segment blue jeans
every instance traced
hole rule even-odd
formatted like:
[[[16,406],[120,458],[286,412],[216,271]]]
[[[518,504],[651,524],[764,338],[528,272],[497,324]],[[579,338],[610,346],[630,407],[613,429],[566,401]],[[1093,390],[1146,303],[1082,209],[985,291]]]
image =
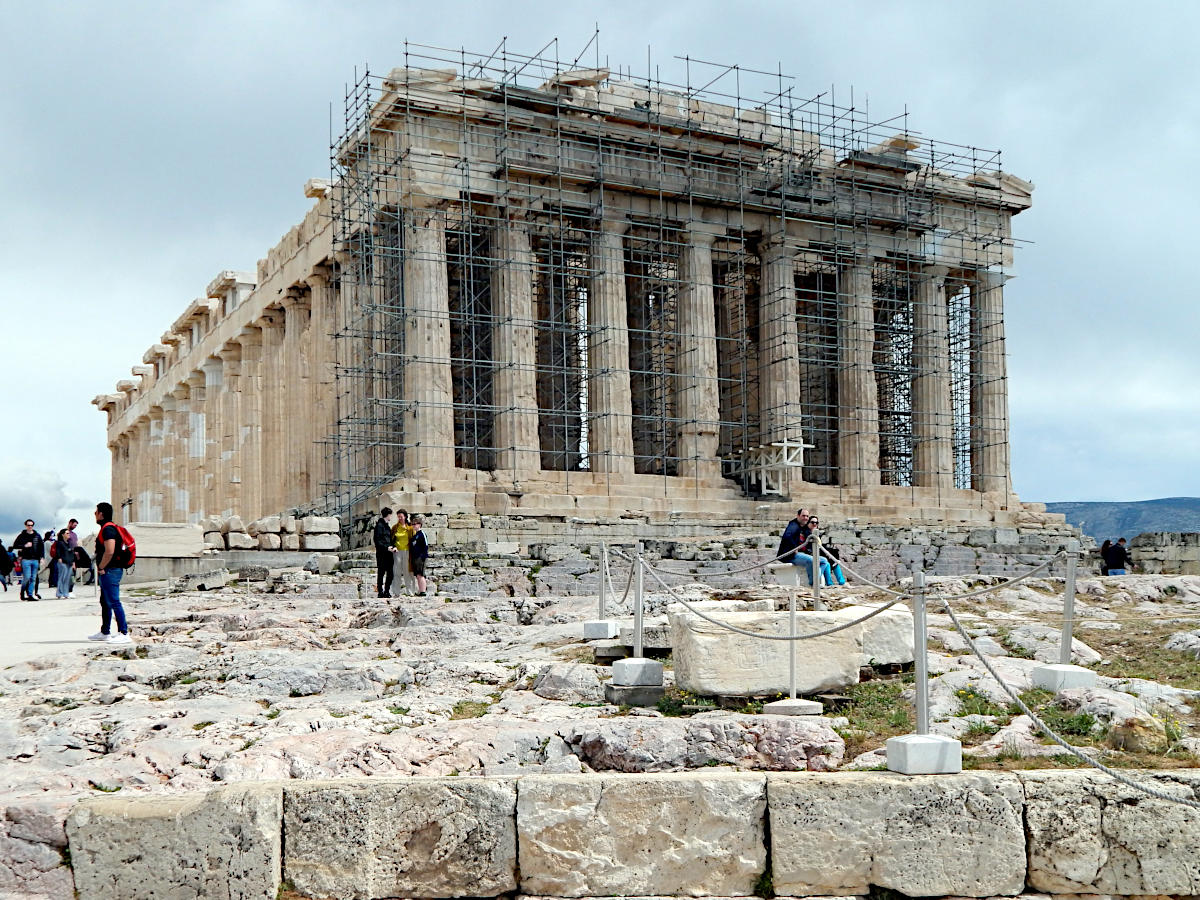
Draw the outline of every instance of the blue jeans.
[[[99,576],[100,594],[100,603],[102,611],[102,626],[101,631],[104,635],[110,633],[112,617],[115,616],[118,631],[124,635],[128,632],[125,614],[119,596],[119,589],[124,570],[120,568],[108,568]]]
[[[796,553],[792,564],[797,566],[801,565],[805,565],[810,585],[813,581],[813,559],[811,555],[802,553]],[[832,577],[829,563],[827,559],[821,557],[820,564],[820,571],[823,578],[823,584],[827,585],[832,584]]]
[[[68,598],[73,580],[73,569],[69,566],[59,562],[56,568],[57,575],[56,596],[59,598]]]
[[[1112,576],[1115,575],[1124,575],[1128,572],[1124,569],[1111,569],[1111,567],[1108,571],[1108,575]]]
[[[40,564],[40,560],[21,559],[22,583],[22,590],[25,596],[32,598],[38,590],[37,579]]]

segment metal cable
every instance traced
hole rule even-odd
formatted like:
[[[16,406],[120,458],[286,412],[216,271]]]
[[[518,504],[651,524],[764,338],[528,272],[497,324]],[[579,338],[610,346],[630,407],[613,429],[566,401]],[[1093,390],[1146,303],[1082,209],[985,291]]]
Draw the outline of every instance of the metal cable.
[[[1087,756],[1058,735],[1044,723],[1000,676],[990,662],[978,648],[974,641],[961,624],[946,599],[938,597],[940,602],[961,636],[992,677],[1013,702],[1044,734],[1070,754],[1086,764],[1108,775],[1117,781],[1135,790],[1155,798],[1191,807],[1200,810],[1200,801],[1176,797],[1159,790],[1145,786],[1109,767]]]
[[[938,600],[961,600],[979,596],[1017,584],[1032,577],[1044,569],[1048,569],[1060,556],[1064,556],[1067,551],[1059,551],[1055,556],[1026,573],[1012,578],[1006,581],[974,591],[956,595],[938,596]]]
[[[650,573],[659,583],[666,590],[690,611],[706,621],[732,632],[760,639],[784,641],[796,641],[812,639],[835,633],[862,623],[880,614],[900,602],[901,598],[897,598],[865,615],[855,620],[824,630],[804,635],[771,635],[739,628],[709,616],[676,593],[675,589],[665,583],[654,570],[650,568]]]

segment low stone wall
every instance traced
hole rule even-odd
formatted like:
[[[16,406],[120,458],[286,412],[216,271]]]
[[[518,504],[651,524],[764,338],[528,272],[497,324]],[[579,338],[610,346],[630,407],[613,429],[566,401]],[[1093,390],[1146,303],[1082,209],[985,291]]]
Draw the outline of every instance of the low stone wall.
[[[1200,575],[1200,533],[1173,533],[1152,532],[1140,534],[1130,541],[1130,551],[1136,571],[1147,574]]]
[[[262,517],[246,525],[240,516],[209,516],[199,524],[203,531],[204,547],[209,551],[231,551],[238,550],[335,552],[341,548],[340,523],[338,517],[316,516],[298,517],[286,514]]]
[[[230,785],[200,796],[92,798],[75,805],[66,827],[78,898],[273,898],[291,890],[303,898],[490,897],[516,893],[548,897],[675,896],[848,896],[888,889],[910,896],[986,898],[1031,892],[1125,896],[1200,894],[1200,811],[1151,798],[1094,772],[1047,770],[908,777],[886,773],[717,773],[382,779]],[[1181,799],[1200,797],[1200,770],[1138,772],[1135,777]]]

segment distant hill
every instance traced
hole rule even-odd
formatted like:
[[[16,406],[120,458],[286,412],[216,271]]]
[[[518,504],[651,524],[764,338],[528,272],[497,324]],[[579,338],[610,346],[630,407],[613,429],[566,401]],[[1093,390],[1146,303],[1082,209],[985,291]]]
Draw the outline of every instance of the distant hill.
[[[1064,514],[1068,523],[1076,526],[1099,542],[1124,536],[1131,539],[1142,532],[1200,532],[1200,498],[1181,497],[1132,502],[1062,502],[1046,504],[1047,511]]]

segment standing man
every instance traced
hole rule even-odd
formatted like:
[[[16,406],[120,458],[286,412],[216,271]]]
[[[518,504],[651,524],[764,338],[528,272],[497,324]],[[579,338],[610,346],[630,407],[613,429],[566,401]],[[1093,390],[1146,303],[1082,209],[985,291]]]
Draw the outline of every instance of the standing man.
[[[1126,538],[1121,537],[1118,542],[1110,547],[1109,570],[1108,575],[1126,575],[1131,562],[1131,557],[1127,549],[1127,543]]]
[[[44,552],[44,540],[34,529],[35,522],[31,519],[27,519],[24,524],[24,529],[13,542],[13,549],[18,553],[21,563],[22,580],[21,585],[21,599],[32,601],[41,599],[38,589],[38,572]]]
[[[112,522],[113,506],[105,501],[97,504],[94,518],[99,528],[96,544],[97,571],[100,590],[100,602],[102,613],[102,629],[97,633],[87,639],[114,644],[132,644],[119,594],[120,584],[124,569],[119,565],[123,543],[121,533]],[[112,620],[115,615],[118,634],[110,634]]]
[[[381,598],[390,598],[394,574],[393,534],[390,522],[392,511],[389,507],[383,507],[374,528],[373,540],[377,561],[377,596]]]
[[[79,538],[76,533],[76,529],[78,525],[78,520],[74,518],[69,520],[68,527],[67,540],[72,552],[71,559],[72,565],[74,568],[77,558],[76,551],[79,546]],[[74,577],[72,577],[69,587],[68,594],[73,593],[74,581]]]

